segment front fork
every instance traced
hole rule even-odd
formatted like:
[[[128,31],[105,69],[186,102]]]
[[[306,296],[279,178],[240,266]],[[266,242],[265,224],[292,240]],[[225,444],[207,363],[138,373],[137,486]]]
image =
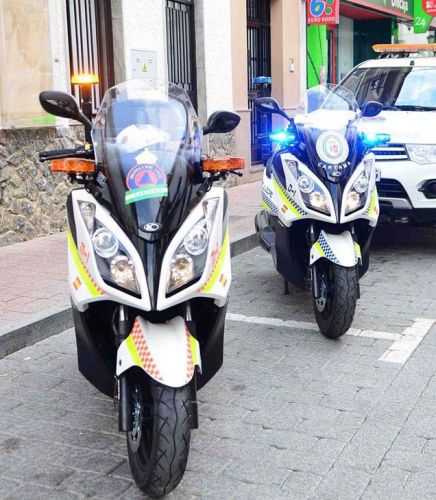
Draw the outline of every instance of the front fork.
[[[119,420],[119,432],[128,432],[132,431],[133,425],[131,397],[128,376],[128,372],[123,372],[118,378],[119,406],[118,418]],[[120,345],[130,334],[130,326],[128,318],[127,309],[124,305],[120,305],[119,308],[118,331],[119,343]]]

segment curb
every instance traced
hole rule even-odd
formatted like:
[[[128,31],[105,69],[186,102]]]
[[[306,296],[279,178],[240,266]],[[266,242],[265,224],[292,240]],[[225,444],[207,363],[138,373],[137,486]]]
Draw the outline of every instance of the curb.
[[[48,313],[46,312],[38,318],[27,324],[19,325],[13,330],[2,332],[0,329],[0,359],[1,359],[13,353],[47,338],[53,336],[74,326],[70,307],[62,309],[52,310]],[[231,243],[231,257],[235,257],[253,249],[258,246],[258,239],[256,233],[249,233],[244,236],[232,242]]]

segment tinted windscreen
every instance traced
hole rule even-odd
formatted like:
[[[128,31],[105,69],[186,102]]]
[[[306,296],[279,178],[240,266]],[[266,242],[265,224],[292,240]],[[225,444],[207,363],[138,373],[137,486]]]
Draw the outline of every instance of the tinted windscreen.
[[[436,109],[436,68],[402,67],[393,67],[389,68],[358,68],[340,84],[354,93],[360,108],[365,103],[371,101],[377,101],[383,104],[385,109],[398,110],[421,110]]]

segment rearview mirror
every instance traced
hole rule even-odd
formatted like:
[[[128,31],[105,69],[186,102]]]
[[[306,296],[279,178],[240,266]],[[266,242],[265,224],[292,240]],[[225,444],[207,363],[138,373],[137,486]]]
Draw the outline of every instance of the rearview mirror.
[[[227,111],[217,111],[210,116],[206,125],[203,129],[203,136],[212,133],[226,133],[230,132],[235,129],[238,125],[241,119],[239,115],[235,113]]]
[[[255,106],[260,112],[270,114],[277,114],[284,117],[289,121],[291,121],[291,119],[284,110],[283,110],[275,99],[271,97],[263,97],[257,98],[254,102]]]
[[[361,114],[362,117],[374,117],[378,115],[383,109],[383,105],[379,102],[375,101],[370,101],[366,103],[365,103],[362,109]]]
[[[88,118],[81,112],[75,99],[73,96],[67,93],[58,91],[44,91],[40,93],[39,98],[40,103],[43,109],[49,113],[56,116],[66,118],[73,119],[83,124],[88,131],[92,128],[92,124]]]

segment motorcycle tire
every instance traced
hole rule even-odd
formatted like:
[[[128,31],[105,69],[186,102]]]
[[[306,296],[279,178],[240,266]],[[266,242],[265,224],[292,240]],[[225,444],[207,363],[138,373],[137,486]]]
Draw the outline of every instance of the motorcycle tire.
[[[322,305],[322,300],[313,298],[313,307],[317,324],[322,334],[331,339],[336,339],[345,334],[352,324],[354,317],[358,295],[358,276],[356,267],[345,267],[329,262],[325,262],[323,266],[320,266],[321,281],[326,279],[327,292]]]
[[[174,490],[183,477],[188,459],[192,421],[192,410],[191,391],[188,385],[178,388],[167,387],[145,377],[142,372],[142,382],[138,376],[132,382],[133,431],[127,434],[127,444],[129,461],[132,475],[138,487],[152,497],[161,497]]]

